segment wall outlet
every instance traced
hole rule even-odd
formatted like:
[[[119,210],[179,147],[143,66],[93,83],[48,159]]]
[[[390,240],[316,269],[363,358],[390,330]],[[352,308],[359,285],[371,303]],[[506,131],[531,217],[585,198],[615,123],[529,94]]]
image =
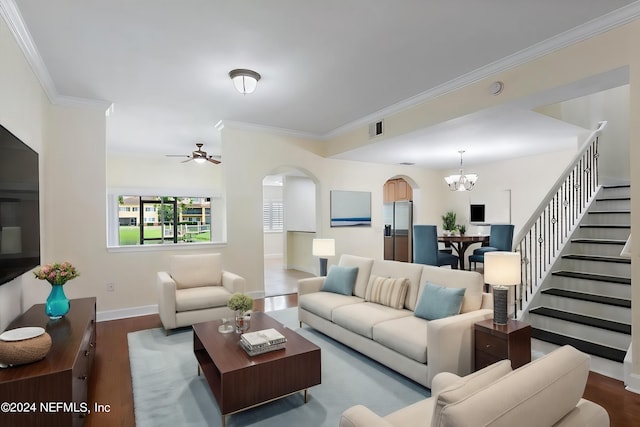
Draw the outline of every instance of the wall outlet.
[[[115,290],[115,284],[113,283],[107,283],[106,286],[106,291],[109,292],[114,292]]]

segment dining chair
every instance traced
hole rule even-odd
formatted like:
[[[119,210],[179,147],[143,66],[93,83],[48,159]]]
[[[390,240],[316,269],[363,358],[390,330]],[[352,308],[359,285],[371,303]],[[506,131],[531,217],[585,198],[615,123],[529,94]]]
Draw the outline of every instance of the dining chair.
[[[484,263],[484,254],[488,252],[497,251],[512,251],[513,237],[514,225],[510,224],[492,224],[490,230],[489,245],[478,248],[473,251],[473,254],[468,257],[469,261],[469,269],[471,269],[471,264],[472,262],[475,270],[476,262]]]
[[[415,263],[438,266],[450,265],[452,269],[458,269],[458,257],[452,254],[440,251],[437,239],[437,227],[434,225],[413,225],[413,262]]]

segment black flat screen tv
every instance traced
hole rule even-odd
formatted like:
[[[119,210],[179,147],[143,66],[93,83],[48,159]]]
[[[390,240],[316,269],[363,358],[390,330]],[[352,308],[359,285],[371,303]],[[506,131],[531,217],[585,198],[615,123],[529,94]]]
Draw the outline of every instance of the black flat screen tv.
[[[40,264],[40,231],[39,208],[39,171],[38,154],[4,127],[0,125],[0,285],[12,280]]]
[[[484,223],[485,221],[485,205],[483,204],[471,204],[470,207],[470,222],[475,223]]]

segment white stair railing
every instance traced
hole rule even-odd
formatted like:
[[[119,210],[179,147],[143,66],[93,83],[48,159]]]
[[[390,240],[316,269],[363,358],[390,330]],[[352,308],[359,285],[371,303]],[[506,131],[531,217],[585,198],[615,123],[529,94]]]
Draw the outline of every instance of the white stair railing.
[[[513,250],[520,252],[522,261],[522,284],[516,288],[515,309],[516,317],[520,316],[527,308],[548,273],[550,268],[578,223],[592,199],[599,189],[598,176],[598,139],[607,122],[603,121],[585,140],[574,159],[560,176],[534,213],[514,240]]]

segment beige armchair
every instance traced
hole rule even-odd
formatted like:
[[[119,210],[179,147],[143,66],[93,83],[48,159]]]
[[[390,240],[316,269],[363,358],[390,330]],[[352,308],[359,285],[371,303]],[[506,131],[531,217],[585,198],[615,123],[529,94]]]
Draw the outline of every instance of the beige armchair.
[[[513,426],[536,427],[542,426],[567,427],[606,427],[611,424],[606,409],[597,404],[582,398],[589,373],[589,356],[569,346],[564,346],[512,372],[510,360],[503,360],[464,377],[446,372],[440,373],[434,377],[431,390],[432,396],[383,417],[379,416],[370,409],[361,405],[353,406],[342,413],[339,427],[384,427],[489,426],[494,427]]]
[[[171,256],[168,271],[157,272],[158,300],[159,313],[164,329],[168,330],[225,317],[230,317],[234,314],[227,306],[228,299],[234,292],[244,292],[246,280],[239,275],[222,270],[222,257],[220,253],[204,254],[176,255]]]

